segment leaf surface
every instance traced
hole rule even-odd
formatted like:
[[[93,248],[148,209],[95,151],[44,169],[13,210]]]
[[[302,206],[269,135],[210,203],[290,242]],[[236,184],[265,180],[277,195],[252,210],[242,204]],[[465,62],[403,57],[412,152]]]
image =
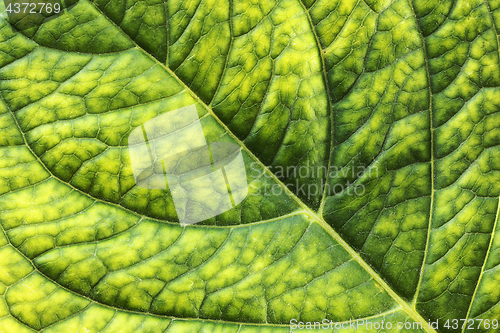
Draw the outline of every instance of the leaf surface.
[[[0,295],[0,332],[290,332],[290,321],[346,323],[365,320],[359,331],[378,332],[381,321],[393,323],[393,332],[469,332],[468,326],[453,327],[452,319],[471,319],[479,332],[496,332],[492,325],[477,328],[480,320],[500,320],[500,232],[499,215],[500,175],[500,66],[499,61],[500,1],[317,0],[241,1],[198,0],[188,1],[63,1],[64,12],[34,25],[8,16],[2,2],[0,24]],[[189,227],[181,227],[172,189],[140,187],[134,175],[129,137],[134,129],[143,127],[149,121],[193,104],[207,142],[231,143],[241,148],[248,187],[247,197],[233,208]],[[194,215],[218,204],[217,193],[207,190],[194,194]],[[352,327],[332,327],[329,331],[349,331]]]

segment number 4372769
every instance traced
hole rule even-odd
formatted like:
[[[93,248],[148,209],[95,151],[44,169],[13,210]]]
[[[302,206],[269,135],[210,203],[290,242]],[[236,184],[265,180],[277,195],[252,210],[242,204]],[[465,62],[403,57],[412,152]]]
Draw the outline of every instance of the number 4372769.
[[[53,3],[9,3],[6,9],[7,13],[24,13],[28,14],[47,13],[47,14],[54,13],[58,13],[61,11],[61,7],[59,3],[51,4]]]
[[[491,329],[489,328],[497,329],[499,326],[499,321],[496,319],[491,320],[485,319],[487,320],[479,319],[449,319],[445,322],[444,327],[450,329],[458,329],[458,328],[462,329],[467,328],[468,330],[477,329]]]

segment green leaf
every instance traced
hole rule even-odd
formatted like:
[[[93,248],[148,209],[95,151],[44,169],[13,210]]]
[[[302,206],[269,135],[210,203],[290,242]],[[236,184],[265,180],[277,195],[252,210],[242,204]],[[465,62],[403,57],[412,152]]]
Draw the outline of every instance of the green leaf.
[[[500,1],[496,0],[364,0],[170,1],[62,0],[62,13],[20,18],[7,12],[9,1],[0,2],[0,310],[0,332],[316,332],[496,332],[500,314]],[[140,129],[148,148],[161,132],[150,132],[149,123],[191,105],[207,143],[228,143],[240,148],[248,190],[246,197],[236,205],[231,191],[232,208],[192,225],[183,227],[172,183],[158,185],[154,165],[142,184],[134,173],[132,131]],[[216,189],[193,192],[187,211],[198,217],[222,203]],[[332,323],[326,330],[314,327],[325,319]],[[306,329],[292,326],[301,321]]]

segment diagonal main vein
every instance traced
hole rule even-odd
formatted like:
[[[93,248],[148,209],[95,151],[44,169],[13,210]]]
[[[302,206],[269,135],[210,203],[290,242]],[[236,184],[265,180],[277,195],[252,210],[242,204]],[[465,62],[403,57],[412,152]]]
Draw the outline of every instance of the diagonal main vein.
[[[289,196],[301,206],[309,217],[314,220],[325,229],[333,239],[337,241],[352,257],[395,301],[412,319],[423,324],[424,330],[429,333],[436,332],[418,312],[398,295],[362,257],[322,218],[315,212],[306,205],[279,179],[253,154],[239,138],[231,132],[224,122],[222,122],[209,106],[202,101],[169,67],[159,61],[153,56],[147,52],[133,40],[113,21],[97,6],[91,2],[98,11],[113,25],[129,38],[136,48],[142,52],[165,70],[177,80],[192,97],[200,103],[218,123],[242,148],[255,162],[259,164],[272,179],[282,187]]]

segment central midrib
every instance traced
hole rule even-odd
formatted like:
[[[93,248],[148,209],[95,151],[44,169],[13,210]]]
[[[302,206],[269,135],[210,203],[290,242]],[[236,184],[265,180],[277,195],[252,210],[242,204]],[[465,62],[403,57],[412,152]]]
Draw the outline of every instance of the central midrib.
[[[436,332],[434,329],[430,328],[425,319],[411,306],[398,295],[376,271],[345,241],[339,235],[326,221],[313,211],[306,205],[275,176],[246,146],[239,138],[232,133],[207,104],[202,100],[167,66],[146,51],[133,40],[113,21],[106,16],[97,5],[91,2],[98,11],[113,25],[129,38],[134,45],[138,49],[163,68],[183,86],[185,90],[205,108],[218,123],[242,148],[255,162],[259,164],[272,179],[281,186],[288,195],[303,208],[306,214],[313,220],[320,224],[324,230],[348,252],[351,256],[396,302],[411,318],[417,322],[423,323],[423,327],[426,332]],[[322,57],[322,67],[323,77],[326,78],[326,73],[324,65],[324,60]],[[310,24],[312,24],[308,12],[304,9],[307,14]],[[316,40],[318,41],[315,30],[311,28],[315,35]],[[321,56],[321,46],[318,44],[319,52]],[[326,88],[328,95],[330,90]],[[324,81],[325,86],[328,81]],[[329,106],[331,101],[329,99]]]

